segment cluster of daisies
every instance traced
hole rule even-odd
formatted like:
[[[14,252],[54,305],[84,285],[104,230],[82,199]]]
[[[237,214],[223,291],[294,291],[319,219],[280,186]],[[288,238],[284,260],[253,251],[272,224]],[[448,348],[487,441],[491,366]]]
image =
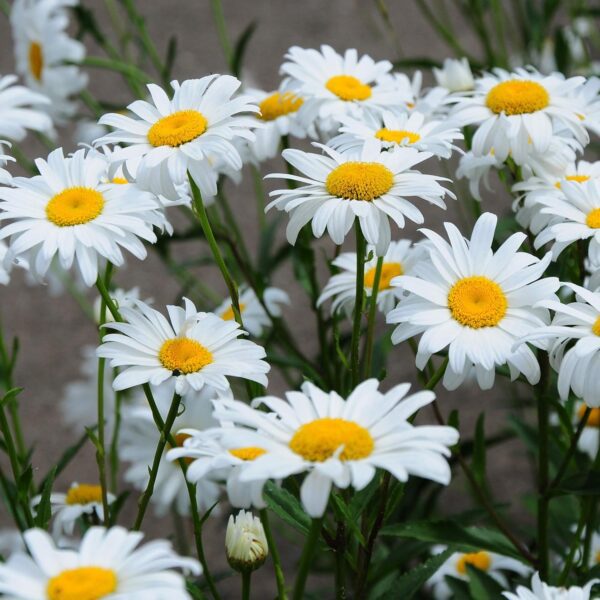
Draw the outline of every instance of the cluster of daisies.
[[[290,48],[281,67],[282,82],[275,92],[246,88],[236,77],[216,74],[171,84],[169,90],[150,83],[146,99],[133,101],[126,111],[102,115],[93,144],[67,154],[61,147],[35,162],[37,175],[10,176],[11,142],[20,142],[29,130],[48,135],[71,118],[87,78],[76,64],[84,58],[84,46],[67,35],[69,0],[15,0],[11,14],[18,71],[28,86],[15,85],[14,76],[0,78],[0,143],[0,283],[8,285],[15,264],[37,283],[74,272],[84,289],[99,286],[107,265],[121,268],[129,254],[143,261],[149,246],[173,232],[168,211],[218,203],[218,186],[222,176],[238,180],[243,166],[274,158],[292,137],[312,141],[312,150],[283,149],[288,171],[267,176],[284,182],[267,207],[288,213],[287,240],[294,245],[305,226],[341,247],[353,227],[368,245],[364,255],[343,251],[330,263],[334,273],[322,289],[316,305],[330,304],[332,314],[353,315],[359,270],[365,294],[385,317],[394,345],[416,338],[416,368],[427,370],[436,354],[445,356],[444,387],[450,391],[475,381],[484,391],[493,387],[497,370],[535,385],[540,379],[539,353],[548,352],[562,401],[577,398],[572,407],[575,426],[586,416],[579,449],[596,458],[600,437],[600,391],[594,371],[600,365],[600,229],[600,165],[579,158],[592,134],[600,133],[600,81],[521,69],[473,75],[467,61],[448,61],[435,74],[437,86],[424,88],[420,72],[412,78],[353,50]],[[344,394],[308,382],[280,397],[259,393],[250,403],[241,400],[232,379],[267,387],[270,368],[262,341],[291,300],[286,292],[273,286],[259,291],[249,284],[241,289],[238,303],[232,297],[202,311],[189,299],[160,311],[137,290],[110,290],[110,311],[100,300],[93,311],[104,336],[100,347],[83,352],[82,380],[68,386],[63,404],[66,423],[78,430],[98,423],[95,399],[99,358],[107,361],[103,420],[107,439],[117,440],[126,482],[141,492],[147,488],[157,449],[167,436],[150,499],[157,514],[190,515],[192,501],[205,512],[226,496],[233,508],[261,510],[267,506],[265,485],[297,477],[301,505],[316,520],[326,513],[333,489],[361,491],[383,470],[402,483],[415,476],[447,486],[451,479],[449,456],[460,435],[453,426],[414,424],[416,413],[436,400],[431,390],[409,394],[410,384],[398,384],[383,392],[377,379],[366,379]],[[166,541],[153,541],[137,549],[143,535],[117,527],[96,527],[116,500],[92,480],[51,495],[52,536],[35,528],[24,533],[25,546],[0,565],[0,594],[13,599],[188,598],[184,575],[201,576],[197,561],[179,557]],[[533,241],[525,252],[526,233],[513,233],[498,246],[498,217],[483,212],[467,237],[453,223],[444,223],[445,235],[424,228],[419,242],[396,238],[407,222],[424,224],[422,208],[456,199],[451,180],[430,173],[432,161],[445,161],[459,153],[458,177],[466,177],[475,198],[492,170],[508,169],[514,178],[514,217]],[[437,598],[450,597],[446,577],[468,578],[467,564],[486,572],[507,588],[506,571],[527,578],[531,570],[516,560],[482,551],[452,554],[429,583]],[[255,555],[264,561],[268,544],[250,514],[241,513],[228,532],[231,565]],[[565,253],[581,258],[582,286],[545,273]],[[531,591],[520,586],[508,599],[561,597],[534,573]],[[175,398],[182,403],[166,435],[156,425],[171,418]],[[594,582],[566,593],[586,599]],[[460,149],[468,131],[469,152]]]

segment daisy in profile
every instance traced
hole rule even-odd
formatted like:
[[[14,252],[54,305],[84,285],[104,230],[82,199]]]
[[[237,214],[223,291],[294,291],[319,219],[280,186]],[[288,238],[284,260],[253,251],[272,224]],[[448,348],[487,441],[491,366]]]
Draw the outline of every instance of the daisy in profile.
[[[185,184],[188,171],[204,196],[215,196],[218,175],[213,164],[217,157],[234,172],[242,169],[242,157],[232,142],[237,138],[253,141],[255,136],[250,129],[257,127],[257,120],[251,117],[260,110],[249,96],[239,95],[232,99],[241,82],[233,76],[210,75],[202,78],[182,82],[172,81],[173,95],[172,99],[159,85],[147,85],[152,102],[137,100],[128,106],[128,111],[134,116],[112,113],[103,116],[98,123],[114,128],[114,131],[97,140],[96,144],[123,144],[127,147],[115,149],[114,160],[124,162],[129,172],[140,180],[149,182],[151,191],[171,199],[179,198],[178,186]]]
[[[63,124],[76,112],[76,103],[73,99],[87,84],[87,75],[80,70],[78,66],[66,64],[81,62],[85,55],[85,48],[82,43],[69,37],[67,30],[69,19],[67,9],[78,4],[78,0],[14,0],[10,17],[14,41],[17,72],[23,77],[29,87],[49,98],[50,102],[42,106],[58,124]]]
[[[299,112],[299,118],[305,127],[315,124],[323,133],[334,130],[340,117],[346,115],[352,115],[359,119],[365,112],[394,108],[398,103],[398,91],[388,78],[384,84],[383,79],[392,70],[392,64],[388,61],[375,61],[367,55],[359,57],[356,49],[349,49],[341,56],[329,45],[322,45],[320,51],[315,49],[304,49],[297,46],[290,47],[280,71],[285,78],[284,88],[299,94],[304,100]]]
[[[171,378],[175,381],[175,391],[179,394],[185,394],[191,388],[199,392],[206,384],[222,392],[230,388],[228,377],[240,377],[266,385],[269,366],[263,359],[266,355],[264,349],[251,341],[238,338],[245,333],[234,320],[226,321],[211,313],[199,312],[190,300],[184,299],[185,308],[168,306],[169,321],[161,313],[139,300],[135,309],[124,307],[121,313],[126,322],[110,324],[111,332],[104,336],[104,343],[98,348],[97,355],[111,360],[112,367],[124,367],[113,382],[114,390],[122,390],[146,383],[157,386]]]
[[[100,485],[81,483],[74,482],[70,487],[67,493],[51,493],[50,498],[52,513],[54,519],[53,528],[53,535],[56,540],[62,535],[72,536],[77,520],[83,517],[104,521],[104,515],[102,499],[102,489]],[[32,506],[36,508],[42,497],[37,495],[32,501]],[[113,494],[107,493],[109,505],[117,499]]]
[[[424,115],[428,118],[437,119],[445,118],[449,110],[449,105],[448,100],[450,96],[449,90],[440,86],[429,88],[423,88],[423,75],[421,71],[416,71],[411,79],[404,73],[400,73],[396,72],[389,76],[389,83],[395,87],[399,104],[392,110],[402,112],[418,112]]]
[[[565,78],[557,74],[545,76],[532,69],[521,69],[511,72],[495,68],[493,72],[486,74],[475,82],[475,91],[469,96],[455,96],[456,104],[451,114],[461,125],[478,125],[473,138],[472,149],[476,156],[488,155],[493,149],[498,159],[503,162],[510,156],[519,165],[524,164],[532,150],[541,154],[548,149],[556,128],[566,128],[572,137],[582,144],[586,144],[589,138],[569,95],[584,82],[582,77]]]
[[[523,576],[528,575],[532,570],[518,560],[487,551],[481,550],[476,552],[463,553],[457,552],[452,554],[428,581],[428,586],[432,588],[433,597],[437,600],[446,600],[454,596],[446,581],[446,575],[465,581],[469,580],[468,565],[486,573],[500,584],[504,588],[508,587],[508,581],[504,573],[508,571]],[[432,549],[435,555],[446,550],[446,546],[436,546]]]
[[[122,428],[120,442],[120,455],[122,460],[129,464],[124,474],[124,479],[140,491],[145,490],[149,479],[149,470],[152,466],[160,435],[149,407],[146,405],[129,407],[123,411]],[[190,514],[190,505],[188,492],[183,474],[178,463],[168,460],[166,451],[161,459],[151,501],[158,516],[163,516],[173,509],[183,516]],[[192,428],[200,431],[215,427],[217,422],[212,416],[212,406],[211,401],[216,395],[215,390],[205,387],[199,392],[191,390],[182,399],[183,407],[172,428],[172,434],[176,443],[181,447],[190,436],[182,432]],[[219,498],[220,489],[216,482],[208,477],[199,482],[196,491],[198,505],[203,512],[211,507]],[[173,396],[173,385],[164,384],[158,388],[153,388],[153,394],[163,419],[167,416]]]
[[[477,220],[470,240],[465,239],[453,223],[444,224],[450,243],[431,230],[421,230],[431,243],[427,246],[430,262],[420,267],[418,276],[399,276],[391,282],[409,294],[387,316],[387,322],[398,325],[391,336],[395,345],[421,333],[415,365],[422,370],[432,355],[447,347],[449,362],[442,381],[447,389],[456,389],[474,369],[481,389],[489,389],[493,386],[496,366],[507,364],[513,381],[522,373],[532,385],[540,379],[540,369],[534,353],[526,345],[512,346],[523,335],[549,324],[549,310],[535,306],[543,300],[557,300],[555,293],[560,284],[557,278],[540,279],[550,262],[550,254],[542,260],[517,250],[526,237],[523,233],[513,234],[493,253],[492,246],[497,220],[496,215],[485,213]]]
[[[3,144],[10,144],[7,142],[0,139],[0,185],[10,185],[12,178],[11,174],[4,168],[9,161],[14,161],[15,159],[9,155],[4,153]]]
[[[62,600],[66,599],[89,600],[117,600],[123,598],[130,600],[163,600],[167,597],[173,600],[191,600],[182,572],[198,575],[202,572],[197,560],[178,556],[166,540],[154,540],[138,548],[144,534],[137,532],[130,532],[122,527],[115,526],[108,529],[101,527],[91,527],[84,535],[77,550],[58,549],[49,534],[40,529],[28,529],[23,535],[30,555],[19,552],[12,555],[7,562],[0,564],[0,591],[3,597],[13,600]]]
[[[48,134],[52,133],[52,121],[49,116],[40,110],[38,106],[50,104],[50,100],[46,96],[19,85],[14,85],[17,80],[15,75],[0,76],[0,139],[7,138],[16,141],[22,141],[25,137],[28,130],[43,132]]]
[[[406,198],[418,197],[445,210],[444,195],[454,196],[439,183],[442,178],[415,171],[413,167],[430,157],[430,153],[420,152],[412,148],[397,148],[394,152],[382,151],[377,140],[370,140],[359,149],[339,152],[321,144],[313,144],[325,154],[309,153],[294,149],[285,150],[282,155],[302,175],[273,174],[266,177],[298,181],[303,184],[294,189],[278,189],[269,194],[276,198],[267,206],[267,210],[273,207],[290,213],[290,219],[287,229],[287,239],[293,245],[302,227],[312,220],[312,230],[315,237],[321,237],[326,229],[335,244],[341,245],[357,218],[366,241],[373,245],[378,256],[384,255],[388,248],[391,238],[390,218],[399,228],[404,228],[406,219],[420,224],[424,220],[422,212]]]
[[[11,221],[0,229],[0,239],[9,238],[10,256],[17,258],[29,258],[31,272],[42,280],[56,255],[63,269],[70,269],[75,261],[86,285],[91,286],[97,281],[99,260],[106,259],[118,267],[124,263],[123,248],[141,260],[146,257],[147,252],[142,240],[153,243],[157,240],[152,226],[163,226],[164,217],[158,208],[156,201],[147,195],[133,193],[125,186],[109,183],[102,183],[101,179],[106,167],[105,161],[95,152],[86,153],[83,149],[65,159],[61,147],[50,153],[47,160],[37,159],[36,164],[41,174],[30,178],[16,177],[12,179],[13,188],[0,188],[0,222]]]
[[[438,85],[446,89],[451,92],[464,92],[473,90],[475,85],[473,76],[469,62],[467,58],[458,59],[446,58],[441,69],[433,67],[433,73]]]
[[[449,158],[454,150],[459,150],[452,141],[463,139],[463,135],[455,124],[450,120],[429,120],[421,113],[415,110],[410,113],[395,114],[387,111],[380,115],[367,113],[360,121],[349,117],[341,118],[340,134],[329,141],[328,145],[340,151],[359,148],[368,140],[378,140],[382,150],[408,146],[429,153],[442,158]]]
[[[358,385],[346,400],[334,392],[326,393],[307,381],[298,392],[287,392],[287,401],[273,397],[258,398],[252,403],[255,408],[262,405],[273,412],[264,412],[238,401],[222,399],[215,401],[215,418],[255,432],[269,442],[270,450],[251,461],[240,474],[240,482],[282,478],[307,472],[300,490],[301,501],[307,513],[314,518],[322,517],[326,509],[332,486],[361,490],[372,480],[378,467],[387,471],[400,481],[406,481],[410,475],[422,477],[443,484],[449,484],[451,473],[447,458],[450,454],[449,447],[458,442],[458,430],[443,426],[414,426],[407,419],[418,410],[434,400],[434,392],[424,391],[405,397],[411,385],[402,383],[383,395],[378,389],[379,382],[373,378]],[[266,447],[257,442],[256,447]]]
[[[139,287],[136,287],[126,290],[119,288],[109,291],[110,296],[119,310],[124,307],[133,308],[136,306],[137,301],[141,299]],[[99,295],[94,302],[93,310],[96,322],[100,322],[102,300]],[[105,322],[113,322],[114,318],[108,309],[105,316]],[[146,304],[152,304],[152,298],[144,300]]]
[[[244,327],[250,335],[257,337],[261,336],[265,328],[269,328],[272,324],[270,316],[280,317],[282,313],[281,305],[290,305],[290,299],[287,293],[279,288],[269,287],[264,290],[262,303],[252,288],[246,287],[242,287],[239,291],[239,305]],[[226,298],[213,312],[223,320],[231,320],[235,319],[230,298]]]
[[[600,407],[591,408],[591,411],[578,441],[577,448],[583,453],[587,454],[592,461],[595,459],[600,448]],[[575,408],[575,412],[574,427],[578,426],[588,408],[584,402],[577,402]],[[598,535],[598,548],[596,556],[598,557],[598,563],[600,563],[600,535]]]
[[[590,600],[592,587],[600,580],[594,579],[588,582],[584,587],[572,586],[568,588],[562,587],[560,588],[551,586],[541,581],[539,574],[537,572],[532,576],[530,589],[524,586],[518,586],[515,593],[509,592],[503,592],[503,596],[508,600]]]
[[[391,285],[392,279],[403,274],[412,274],[416,266],[423,257],[424,251],[422,245],[414,246],[410,240],[391,241],[383,260],[377,295],[377,306],[382,314],[387,314],[396,304],[403,294],[400,289]],[[342,253],[331,264],[341,271],[332,276],[326,285],[318,299],[317,306],[321,305],[328,300],[332,298],[331,310],[333,314],[339,310],[350,316],[354,308],[356,289],[356,253]],[[376,273],[377,257],[365,262],[364,285],[365,292],[369,297],[373,292]]]

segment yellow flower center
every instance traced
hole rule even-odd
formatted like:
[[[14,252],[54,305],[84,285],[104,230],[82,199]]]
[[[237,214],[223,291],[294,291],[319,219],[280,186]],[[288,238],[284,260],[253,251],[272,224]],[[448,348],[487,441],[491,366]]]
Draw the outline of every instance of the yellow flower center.
[[[402,275],[404,271],[402,265],[399,263],[384,263],[382,266],[378,289],[378,291],[388,289],[391,287],[391,281],[394,277]],[[369,288],[373,288],[375,279],[376,267],[373,267],[366,272],[364,276],[364,285]]]
[[[197,341],[183,337],[166,340],[163,344],[159,352],[159,360],[166,369],[178,374],[188,374],[196,372],[213,362],[213,357],[211,352]]]
[[[289,444],[290,449],[308,461],[317,462],[322,462],[332,457],[336,451],[344,447],[339,457],[341,461],[352,460],[359,460],[367,457],[372,453],[374,446],[373,438],[368,430],[354,422],[338,418],[321,418],[305,424],[296,431]]]
[[[234,314],[232,305],[231,305],[222,313],[221,318],[224,320],[234,320],[235,316]],[[240,303],[239,305],[240,313],[243,313],[245,308],[245,304],[244,303]]]
[[[550,98],[546,89],[540,84],[536,82],[528,80],[508,80],[500,83],[494,86],[488,93],[486,99],[486,105],[494,113],[499,114],[503,112],[508,115],[514,115],[532,113],[546,108],[549,104]]]
[[[593,427],[600,428],[600,408],[592,408],[586,424],[587,427]],[[588,407],[585,403],[582,403],[578,410],[578,418],[581,419]]]
[[[324,186],[331,195],[350,200],[372,201],[386,193],[392,188],[394,182],[392,172],[382,164],[373,162],[358,162],[352,161],[340,165],[329,173]]]
[[[206,131],[208,124],[207,119],[198,111],[189,109],[175,112],[158,120],[149,130],[147,136],[150,144],[156,147],[161,146],[167,146],[176,147],[194,140]]]
[[[248,446],[250,447],[242,447],[228,450],[231,454],[241,460],[246,461],[253,461],[257,458],[265,454],[266,450],[262,448],[258,447]]]
[[[65,227],[79,225],[87,223],[95,219],[101,214],[104,207],[104,198],[102,194],[94,189],[83,187],[68,188],[51,198],[46,206],[46,213],[48,220],[60,227]]]
[[[392,130],[384,127],[380,129],[376,132],[375,137],[386,142],[391,142],[399,144],[405,142],[409,144],[413,144],[419,141],[421,137],[418,133],[405,130]]]
[[[111,182],[111,183],[116,184],[120,184],[120,185],[124,184],[128,184],[129,182],[126,178],[122,177],[114,177]]]
[[[66,505],[83,505],[95,502],[102,503],[102,489],[100,485],[80,484],[79,485],[71,487],[67,493],[66,498]]]
[[[330,78],[327,82],[325,87],[339,98],[345,101],[365,100],[371,97],[372,93],[372,88],[367,84],[365,84],[355,77],[350,75],[338,75]]]
[[[457,572],[463,575],[467,575],[467,565],[469,564],[482,571],[487,571],[491,565],[491,557],[487,552],[483,551],[478,551],[480,552],[468,553],[463,554],[459,559],[456,565]]]
[[[64,571],[48,581],[47,594],[49,600],[98,600],[115,592],[117,588],[117,577],[113,570],[100,567],[81,567]]]
[[[283,93],[275,92],[261,101],[259,105],[260,113],[260,118],[264,121],[272,121],[279,117],[292,113],[297,112],[303,103],[303,99],[289,92]]]
[[[506,312],[508,303],[506,297],[498,284],[488,278],[480,276],[470,276],[457,281],[452,287],[448,295],[448,306],[454,319],[462,325],[476,329],[496,326],[502,319]]]
[[[31,42],[29,49],[29,64],[31,73],[37,81],[41,81],[44,64],[44,60],[43,55],[42,48],[40,44],[36,42]]]
[[[600,315],[596,320],[592,327],[592,331],[595,335],[600,336]]]
[[[572,181],[576,182],[581,183],[588,181],[591,177],[587,175],[567,175],[564,179],[568,181]],[[555,183],[555,187],[559,189],[561,188],[561,182],[559,181]]]
[[[596,554],[595,558],[595,562],[599,564],[600,564],[600,549]]]
[[[593,229],[600,228],[600,208],[595,208],[589,212],[586,218],[586,222],[587,226]]]

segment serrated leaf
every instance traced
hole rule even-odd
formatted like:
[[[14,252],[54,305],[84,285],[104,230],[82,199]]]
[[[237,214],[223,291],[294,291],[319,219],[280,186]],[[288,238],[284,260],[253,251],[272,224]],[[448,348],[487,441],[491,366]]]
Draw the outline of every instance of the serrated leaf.
[[[351,513],[348,507],[340,496],[340,495],[335,492],[331,494],[331,500],[338,519],[343,521],[350,530],[351,530],[361,546],[365,548],[365,540],[359,525],[360,521],[355,518]]]
[[[270,509],[285,522],[306,535],[309,530],[311,522],[309,515],[305,513],[299,501],[289,492],[271,482],[267,482],[264,489],[264,495]]]

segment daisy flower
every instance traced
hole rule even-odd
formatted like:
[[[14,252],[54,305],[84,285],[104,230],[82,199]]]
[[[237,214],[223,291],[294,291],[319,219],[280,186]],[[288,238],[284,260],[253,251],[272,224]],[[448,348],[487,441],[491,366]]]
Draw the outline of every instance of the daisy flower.
[[[199,392],[206,384],[222,392],[230,388],[227,377],[235,376],[255,381],[263,385],[267,384],[266,373],[271,369],[263,359],[266,355],[264,349],[251,341],[238,339],[244,332],[235,321],[225,321],[212,313],[198,312],[192,302],[185,297],[185,307],[167,306],[169,320],[142,301],[136,301],[137,309],[123,307],[121,313],[126,322],[109,324],[112,332],[104,336],[104,343],[98,348],[97,355],[110,359],[112,367],[125,367],[115,379],[112,385],[116,391],[147,383],[157,386],[170,379],[175,380],[177,394],[184,394],[191,388]]]
[[[301,96],[304,101],[298,113],[298,118],[305,128],[315,124],[321,131],[327,132],[336,128],[340,116],[352,115],[359,119],[365,112],[393,108],[398,102],[397,89],[388,81],[383,84],[382,79],[392,70],[392,64],[388,61],[375,61],[367,55],[359,57],[356,49],[347,49],[343,56],[327,45],[322,45],[320,51],[315,49],[304,49],[297,46],[291,47],[285,56],[287,60],[281,67],[280,73],[286,77],[282,88],[295,92]]]
[[[254,407],[263,405],[274,412],[266,413],[239,401],[222,399],[215,401],[214,417],[253,430],[276,446],[248,464],[240,475],[240,481],[260,481],[283,478],[304,472],[308,473],[301,486],[300,495],[303,506],[310,517],[319,518],[325,513],[332,486],[362,490],[373,479],[378,468],[388,471],[400,481],[406,481],[410,475],[426,478],[442,484],[448,484],[452,475],[446,458],[450,455],[449,447],[458,441],[458,433],[454,428],[442,426],[413,426],[407,418],[436,398],[432,391],[423,391],[403,399],[410,388],[410,384],[400,384],[384,394],[378,390],[379,381],[371,379],[358,385],[346,400],[334,392],[326,393],[307,381],[298,392],[288,392],[285,400],[273,397],[258,398],[253,403]]]
[[[594,531],[591,536],[589,563],[590,569],[600,565],[600,532]],[[585,536],[585,528],[583,533]]]
[[[421,71],[416,71],[411,79],[404,73],[394,73],[390,76],[391,84],[397,89],[397,98],[399,102],[393,110],[395,112],[411,112],[415,111],[425,115],[427,118],[440,119],[446,117],[449,109],[449,104],[450,92],[446,88],[438,86],[430,88],[423,88],[423,76]]]
[[[81,484],[75,482],[70,487],[67,493],[51,493],[50,499],[52,514],[54,519],[53,530],[55,540],[63,534],[72,537],[76,521],[84,516],[99,519],[102,523],[104,519],[104,514],[102,500],[102,489],[100,485],[90,484],[85,483]],[[37,507],[41,500],[41,496],[37,496],[32,499],[32,506]],[[113,494],[107,493],[109,505],[117,499]]]
[[[273,207],[290,213],[290,219],[287,229],[287,239],[293,245],[302,227],[312,220],[312,231],[316,237],[321,237],[326,229],[335,244],[340,245],[357,218],[366,241],[373,245],[378,256],[384,255],[388,248],[391,238],[390,218],[400,229],[404,227],[406,218],[417,223],[423,223],[423,215],[406,197],[419,197],[445,210],[444,195],[455,197],[438,183],[442,178],[418,172],[412,168],[430,157],[431,153],[419,152],[412,148],[397,148],[394,152],[382,151],[378,142],[373,139],[363,145],[361,149],[339,152],[320,144],[313,144],[324,151],[324,155],[293,149],[284,150],[283,157],[302,175],[273,174],[266,177],[289,179],[305,184],[293,189],[280,189],[269,193],[276,198],[267,206],[267,210]]]
[[[121,459],[129,465],[124,474],[124,479],[140,491],[146,490],[149,478],[149,470],[153,462],[160,435],[153,418],[150,408],[146,405],[123,410],[122,429],[119,448]],[[158,516],[164,516],[172,507],[182,516],[190,514],[189,496],[184,477],[179,464],[167,459],[167,452],[161,458],[151,501]],[[180,431],[189,429],[204,430],[216,426],[217,422],[212,417],[212,405],[210,400],[215,397],[215,391],[205,386],[200,393],[192,390],[183,397],[182,402],[184,409],[174,422],[172,429],[174,441],[181,446],[190,435]],[[199,482],[196,491],[198,504],[201,510],[207,510],[219,499],[219,486],[212,480],[206,478]],[[164,420],[169,410],[173,394],[173,385],[165,384],[152,392]]]
[[[227,558],[231,567],[239,572],[246,573],[257,569],[264,564],[269,552],[267,538],[261,520],[250,513],[243,510],[238,513],[237,517],[231,515],[228,522],[225,541]]]
[[[49,154],[48,160],[36,159],[36,166],[41,174],[30,178],[13,177],[13,188],[0,188],[0,221],[12,221],[0,230],[0,239],[10,238],[10,253],[12,257],[29,257],[32,273],[42,280],[54,257],[59,257],[62,268],[70,269],[75,261],[87,286],[93,286],[97,279],[99,259],[105,259],[120,267],[124,263],[123,248],[141,260],[148,254],[142,240],[154,243],[157,239],[152,226],[162,226],[164,218],[158,209],[155,200],[142,194],[135,194],[125,186],[100,182],[106,167],[105,160],[96,153],[79,150],[70,157],[64,158],[62,147]]]
[[[600,406],[600,388],[597,384],[596,371],[600,366],[600,294],[571,283],[562,284],[576,293],[576,301],[568,304],[562,304],[557,298],[539,300],[538,305],[552,310],[556,313],[551,325],[541,327],[523,336],[520,342],[552,342],[549,351],[550,364],[558,373],[557,389],[562,400],[568,400],[570,390],[588,405],[595,408]],[[575,340],[575,344],[567,350],[567,347]]]
[[[552,242],[552,255],[555,260],[565,248],[571,244],[580,240],[590,240],[588,251],[590,259],[593,264],[600,264],[600,181],[593,179],[580,183],[573,181],[565,181],[561,183],[562,196],[548,195],[539,198],[538,203],[542,207],[540,212],[550,219],[546,227],[536,236],[535,247],[539,248],[548,243]]]
[[[179,569],[199,576],[201,569],[196,559],[179,557],[173,550],[170,543],[164,540],[154,540],[137,549],[144,535],[139,532],[130,532],[118,526],[107,529],[100,527],[91,527],[84,535],[77,550],[58,549],[49,534],[40,529],[29,529],[23,535],[30,554],[14,553],[6,563],[0,563],[0,591],[6,600],[62,600],[69,598],[80,600],[117,600],[124,597],[130,600],[162,600],[167,597],[173,600],[192,600],[186,589],[185,580]]]
[[[479,201],[482,201],[480,190],[482,182],[485,190],[489,193],[493,191],[489,183],[489,174],[492,169],[500,169],[503,163],[491,152],[483,156],[475,156],[471,150],[460,157],[459,165],[456,173],[457,179],[467,179],[469,183],[469,191],[473,198]]]
[[[475,82],[475,90],[470,96],[455,96],[456,106],[450,115],[462,125],[478,125],[473,137],[472,150],[476,156],[487,155],[493,149],[499,160],[504,162],[510,155],[518,165],[522,165],[532,150],[541,154],[548,149],[554,133],[554,128],[559,126],[567,129],[572,137],[584,145],[590,140],[569,96],[585,80],[581,77],[565,78],[558,74],[544,76],[532,69],[518,69],[512,73],[501,69],[494,69],[493,73],[486,74]]]
[[[594,461],[600,448],[600,407],[592,408],[577,444],[577,448],[583,453],[588,455],[591,460]],[[574,425],[578,426],[588,407],[584,402],[577,402],[575,408],[575,414]],[[600,563],[600,534],[598,538],[597,563]]]
[[[188,171],[204,196],[215,196],[217,192],[216,184],[218,175],[213,165],[214,158],[218,157],[228,167],[237,172],[242,168],[241,156],[232,141],[237,138],[254,141],[254,134],[249,130],[258,124],[250,115],[259,111],[248,96],[240,95],[232,99],[241,82],[232,76],[209,75],[200,79],[170,82],[174,92],[172,100],[163,89],[153,83],[148,86],[152,102],[138,100],[129,105],[128,109],[134,116],[111,113],[103,116],[98,123],[112,127],[116,130],[97,140],[97,144],[126,144],[127,147],[115,149],[115,160],[124,161],[130,173],[151,183],[151,190],[170,199],[176,199],[180,196],[177,187],[185,183]]]
[[[449,360],[443,382],[446,389],[455,390],[474,369],[481,389],[489,389],[493,386],[496,366],[507,364],[513,381],[522,372],[532,385],[540,378],[539,364],[533,353],[525,344],[513,349],[513,345],[520,336],[549,324],[548,309],[534,307],[542,300],[557,300],[555,293],[560,284],[557,278],[540,278],[550,262],[550,254],[542,260],[517,250],[526,237],[523,233],[515,233],[493,253],[492,244],[498,217],[490,213],[485,213],[477,220],[470,240],[465,239],[452,223],[444,223],[450,244],[430,229],[421,230],[431,243],[427,246],[430,262],[421,264],[418,276],[400,276],[391,282],[409,293],[387,316],[387,323],[399,324],[392,334],[392,341],[396,344],[422,333],[416,358],[417,369],[423,369],[433,354],[447,348]]]
[[[129,290],[125,290],[121,288],[117,288],[109,291],[109,294],[116,306],[120,309],[124,307],[133,308],[136,306],[137,301],[141,299],[139,287],[137,286]],[[95,319],[98,324],[100,322],[102,298],[99,295],[94,302],[93,310]],[[112,314],[109,310],[106,310],[105,323],[114,322],[114,318]],[[152,304],[152,299],[146,299],[145,304]]]
[[[433,596],[437,600],[444,600],[454,597],[446,581],[446,576],[450,576],[468,582],[469,576],[467,565],[474,567],[486,573],[495,580],[503,587],[508,587],[508,582],[503,572],[508,571],[524,576],[530,573],[531,569],[515,559],[487,551],[482,550],[475,552],[463,553],[457,552],[452,554],[428,581],[428,586],[432,587]],[[446,551],[446,546],[437,546],[433,548],[434,555]]]
[[[269,287],[264,290],[262,303],[252,288],[246,287],[242,287],[239,291],[239,306],[244,326],[250,335],[257,337],[261,336],[264,329],[272,325],[271,319],[269,315],[276,317],[280,317],[282,313],[281,305],[285,304],[290,305],[290,299],[287,293],[279,288]],[[223,320],[234,320],[234,314],[230,298],[226,298],[213,312]]]
[[[532,577],[530,589],[523,586],[518,586],[515,593],[509,592],[503,592],[503,596],[509,600],[590,600],[592,587],[600,581],[596,579],[590,581],[583,587],[574,586],[567,588],[561,588],[553,587],[541,581],[539,574],[536,572]]]
[[[473,76],[469,62],[467,58],[458,59],[446,58],[441,69],[433,67],[433,72],[437,85],[446,89],[451,92],[464,92],[473,90],[475,85]]]
[[[26,87],[15,84],[17,77],[13,75],[6,76],[0,76],[0,139],[5,137],[17,141],[22,141],[25,137],[28,130],[43,132],[50,134],[52,130],[52,121],[49,116],[34,107],[49,104],[50,100],[46,96],[32,91]]]
[[[85,48],[82,43],[69,37],[66,31],[69,24],[67,9],[78,5],[78,0],[14,0],[10,16],[15,48],[16,70],[23,77],[30,88],[43,94],[50,99],[50,103],[41,105],[58,124],[63,124],[76,112],[76,102],[72,99],[87,85],[88,77],[76,66],[65,63],[81,62],[85,55]]]
[[[15,162],[15,159],[9,155],[4,153],[3,144],[10,145],[7,141],[0,140],[0,185],[10,185],[12,178],[11,174],[5,169],[2,167],[5,167],[7,162],[11,161]]]
[[[339,129],[340,134],[329,141],[328,145],[340,151],[357,148],[363,145],[365,141],[374,139],[378,141],[382,150],[408,146],[421,151],[425,151],[442,158],[449,158],[453,150],[458,150],[452,141],[463,139],[463,135],[455,124],[450,120],[444,120],[426,119],[425,115],[415,110],[410,113],[396,114],[386,111],[379,115],[366,113],[360,121],[347,116],[339,119],[342,125]]]
[[[422,245],[413,246],[411,240],[392,241],[383,259],[377,297],[377,305],[380,311],[385,314],[392,309],[404,293],[398,288],[391,286],[391,279],[403,274],[412,274],[416,266],[422,258],[424,253]],[[342,253],[331,263],[342,272],[332,276],[324,288],[317,302],[318,307],[328,300],[332,298],[331,312],[344,311],[347,315],[351,315],[354,308],[356,289],[356,253]],[[377,262],[375,257],[365,262],[364,287],[367,296],[371,296],[374,286]],[[367,255],[371,252],[369,248]]]

